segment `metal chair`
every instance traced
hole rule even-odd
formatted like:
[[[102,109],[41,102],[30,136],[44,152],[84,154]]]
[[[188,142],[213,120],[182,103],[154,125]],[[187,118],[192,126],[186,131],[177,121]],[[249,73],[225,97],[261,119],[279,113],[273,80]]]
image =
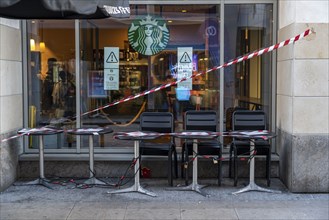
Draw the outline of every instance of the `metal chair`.
[[[238,110],[234,111],[232,119],[232,131],[247,130],[266,130],[266,116],[264,112],[259,110],[255,111],[247,110]],[[233,138],[233,141],[230,147],[230,151],[229,174],[231,178],[232,162],[232,158],[234,163],[233,170],[234,182],[234,186],[237,186],[238,176],[238,171],[237,173],[238,165],[238,157],[244,155],[248,156],[250,152],[250,140],[242,140],[237,138]],[[255,140],[256,155],[266,155],[266,170],[267,186],[270,186],[270,174],[271,152],[271,145],[269,141],[263,140]],[[233,158],[231,157],[233,152]]]
[[[158,139],[150,141],[144,140],[146,141],[141,141],[140,146],[140,159],[142,155],[153,155],[168,156],[168,182],[170,186],[173,186],[173,176],[172,172],[173,168],[174,168],[176,179],[177,177],[177,156],[176,147],[172,136],[165,136]],[[140,131],[150,131],[162,133],[170,133],[174,132],[174,127],[173,114],[169,112],[143,112],[140,117]],[[174,157],[174,167],[172,165],[173,159]]]
[[[216,132],[217,130],[218,119],[216,111],[205,110],[203,111],[190,110],[185,113],[184,122],[184,128],[187,132],[188,130],[193,131],[205,131]],[[198,142],[198,155],[215,155],[219,158],[218,163],[218,185],[221,185],[222,174],[221,170],[222,166],[222,160],[221,162],[222,154],[222,147],[220,142],[216,138],[211,140],[203,140]],[[193,143],[190,141],[185,141],[182,146],[182,166],[182,175],[183,177],[185,172],[185,184],[188,185],[188,163],[187,162],[189,157],[193,152]],[[185,166],[187,163],[187,167],[183,167]]]

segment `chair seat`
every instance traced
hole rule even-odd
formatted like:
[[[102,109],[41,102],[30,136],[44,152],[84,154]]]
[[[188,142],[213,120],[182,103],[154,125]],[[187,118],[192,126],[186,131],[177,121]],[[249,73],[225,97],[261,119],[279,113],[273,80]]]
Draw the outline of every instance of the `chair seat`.
[[[218,119],[217,112],[212,110],[206,110],[198,111],[193,110],[187,111],[184,115],[184,130],[189,131],[203,131],[216,132],[218,128]],[[198,141],[198,155],[212,155],[221,159],[222,155],[222,147],[220,142],[218,142],[218,139],[204,139],[200,138]],[[185,174],[185,184],[188,185],[188,180],[189,176],[188,174],[189,170],[188,168],[191,161],[189,158],[193,153],[193,140],[185,140],[182,146],[182,164],[181,168],[182,174],[182,178]],[[222,166],[222,162],[220,159],[217,164],[218,172],[218,185],[221,186],[222,172],[221,173]]]
[[[143,143],[141,147],[140,145],[140,150],[143,155],[161,155],[165,156],[168,155],[169,152],[172,148],[173,150],[173,144],[164,144],[166,143],[160,144],[156,144],[156,145],[152,143]]]
[[[201,155],[218,155],[220,148],[221,150],[221,144],[216,141],[200,141],[202,142],[198,142],[198,153]],[[188,141],[187,146],[189,154],[190,155],[192,155],[193,151],[192,152],[193,147],[193,143]]]
[[[146,140],[140,141],[140,151],[139,160],[142,161],[142,156],[145,155],[159,156],[163,156],[168,158],[167,169],[168,167],[168,182],[170,186],[173,186],[173,170],[176,178],[178,174],[177,163],[177,156],[176,147],[173,140],[173,137],[169,136],[161,136],[153,140]],[[174,117],[172,113],[168,112],[143,112],[140,117],[140,130],[142,131],[164,133],[174,133],[174,120],[173,122]]]
[[[268,155],[269,151],[269,148],[260,147],[256,147],[256,155]],[[237,155],[247,155],[245,156],[249,155],[249,153],[250,149],[246,147],[240,147],[238,148],[237,149]]]
[[[256,142],[255,140],[255,148],[257,153],[255,154],[260,155],[268,155],[269,151],[271,147],[271,146],[268,141],[261,140],[257,140]],[[233,147],[235,147],[238,155],[244,154],[248,154],[248,153],[250,150],[250,142],[246,141],[234,141]]]
[[[263,140],[257,140],[253,143],[255,143],[255,146],[269,147],[270,145],[271,144],[267,141]],[[233,143],[237,146],[245,145],[245,146],[249,148],[250,147],[250,143],[249,141],[239,140],[234,140]]]
[[[233,114],[232,119],[232,131],[240,131],[247,130],[251,131],[262,130],[266,130],[267,125],[266,120],[266,116],[264,111],[239,110],[235,110]],[[239,159],[236,157],[244,155],[247,156],[250,154],[250,141],[242,139],[234,138],[230,148],[229,176],[231,177],[232,165],[232,161],[234,164],[233,168],[234,182],[234,186],[238,185],[237,184],[238,178],[238,171],[237,173]],[[269,141],[264,140],[260,139],[256,139],[254,143],[255,145],[256,155],[266,155],[266,171],[267,185],[270,186],[270,176],[271,154],[271,146]]]

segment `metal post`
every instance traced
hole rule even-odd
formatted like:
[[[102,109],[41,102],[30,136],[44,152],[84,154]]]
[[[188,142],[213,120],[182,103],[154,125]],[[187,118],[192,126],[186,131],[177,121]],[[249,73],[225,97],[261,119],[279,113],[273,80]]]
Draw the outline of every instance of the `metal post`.
[[[139,166],[140,166],[139,159],[139,141],[137,140],[135,141],[134,142],[134,149],[135,147],[134,153],[134,157],[135,163],[134,167],[135,175],[135,185],[134,183],[135,190],[139,190],[138,189],[140,182],[139,182],[140,177]]]
[[[40,178],[43,179],[45,178],[44,171],[44,150],[43,135],[39,135],[39,168]]]
[[[197,155],[198,147],[197,140],[195,139],[193,139],[193,160],[194,158],[193,165],[193,179],[192,181],[193,187],[196,187],[198,183],[197,184],[198,172],[198,159]]]
[[[89,152],[89,162],[90,176],[88,177],[93,178],[94,174],[94,154],[93,139],[93,135],[89,135],[89,149],[90,147]]]

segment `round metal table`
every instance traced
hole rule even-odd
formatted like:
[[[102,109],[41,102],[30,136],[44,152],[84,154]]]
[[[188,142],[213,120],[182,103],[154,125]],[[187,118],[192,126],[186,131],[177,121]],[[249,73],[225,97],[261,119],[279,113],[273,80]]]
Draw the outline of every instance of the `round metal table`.
[[[135,174],[134,181],[135,179],[134,185],[128,188],[115,190],[113,191],[108,191],[109,194],[121,193],[132,192],[136,192],[148,195],[153,197],[157,196],[156,194],[145,189],[140,185],[140,174],[139,153],[139,141],[144,140],[152,140],[157,138],[161,136],[161,134],[154,132],[137,131],[135,132],[121,132],[114,134],[114,138],[120,140],[129,140],[134,141],[134,157],[136,161],[135,160],[134,168]]]
[[[96,178],[94,174],[95,174],[94,169],[94,154],[93,137],[94,135],[99,136],[97,135],[102,135],[106,134],[111,133],[114,131],[110,128],[104,127],[106,128],[80,128],[67,130],[68,135],[69,134],[76,135],[85,135],[89,136],[89,170],[90,176],[89,174],[89,179],[84,182],[85,184],[102,185],[106,185],[106,183]]]
[[[193,159],[194,157],[193,164],[192,182],[190,185],[183,187],[178,187],[168,188],[168,190],[190,191],[194,191],[204,196],[210,196],[201,189],[205,187],[205,185],[202,185],[198,184],[198,156],[197,158],[198,152],[198,140],[203,139],[213,139],[218,137],[219,133],[215,132],[201,131],[193,131],[189,130],[187,131],[186,131],[175,133],[172,135],[178,138],[185,139],[189,139],[193,140]]]
[[[51,135],[58,134],[63,132],[63,130],[55,128],[46,127],[43,127],[39,128],[25,128],[18,131],[16,133],[21,134],[29,136],[38,136],[39,138],[39,178],[33,181],[23,184],[24,185],[42,185],[50,189],[52,189],[52,187],[48,184],[51,180],[46,179],[44,173],[44,136],[47,135]]]
[[[281,193],[281,191],[269,189],[258,186],[255,182],[255,160],[254,156],[255,146],[255,140],[258,139],[270,139],[275,137],[276,135],[273,133],[269,132],[266,130],[262,130],[258,131],[240,131],[232,132],[229,136],[244,140],[249,140],[250,142],[250,160],[249,165],[250,163],[249,171],[250,169],[249,176],[249,184],[245,187],[237,191],[232,193],[234,195],[245,192],[252,191],[266,192],[273,193]]]

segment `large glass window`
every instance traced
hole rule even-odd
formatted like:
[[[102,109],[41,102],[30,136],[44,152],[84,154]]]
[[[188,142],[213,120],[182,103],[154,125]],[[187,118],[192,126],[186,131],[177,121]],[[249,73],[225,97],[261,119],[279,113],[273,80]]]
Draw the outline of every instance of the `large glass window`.
[[[180,6],[174,5],[137,5],[132,7],[132,16],[126,21],[112,19],[83,21],[81,25],[81,59],[82,65],[81,78],[82,84],[87,86],[81,89],[82,112],[88,112],[111,103],[162,85],[178,79],[178,48],[192,48],[192,54],[188,57],[193,65],[193,73],[206,71],[209,66],[218,65],[219,61],[219,7],[215,5]],[[138,129],[139,116],[142,111],[169,111],[174,114],[177,126],[176,130],[181,128],[184,112],[191,109],[211,109],[218,110],[218,98],[219,84],[219,77],[215,72],[192,79],[190,89],[181,91],[177,86],[165,89],[106,108],[95,111],[81,118],[82,125],[91,126],[105,126],[109,125],[117,131]],[[106,52],[108,47],[119,47],[119,59],[119,89],[104,90],[105,69],[104,63],[111,59],[116,59],[115,55]],[[158,28],[165,30],[161,34],[170,36],[168,42],[159,43],[167,43],[166,47],[162,50],[147,48],[143,51],[142,47],[146,40],[147,31],[151,29],[154,35]],[[120,151],[133,143],[104,139],[105,143],[101,143],[99,147],[108,148],[112,151]],[[129,31],[132,23],[143,28],[135,42],[131,42],[129,38]],[[139,43],[140,47],[133,47]]]
[[[27,22],[27,29],[29,38],[28,67],[28,82],[27,86],[28,92],[28,105],[27,107],[29,112],[28,127],[39,127],[48,125],[61,126],[70,126],[71,122],[60,123],[61,119],[71,117],[75,115],[75,101],[76,97],[75,92],[75,80],[76,74],[74,70],[75,62],[74,63],[75,53],[75,28],[73,20],[58,21],[54,20],[32,20]],[[52,137],[46,137],[46,148],[54,149],[71,147],[70,137],[64,138],[63,134]],[[31,148],[38,148],[37,138],[30,137],[28,147]]]
[[[251,110],[262,109],[267,113],[268,121],[270,124],[271,114],[271,100],[272,96],[271,92],[272,78],[272,64],[271,60],[272,54],[269,53],[228,67],[224,69],[224,110],[226,117],[226,130],[230,130],[232,126],[230,122],[233,110],[238,108]],[[229,4],[225,5],[224,44],[224,57],[226,61],[243,55],[273,44],[273,4]],[[269,128],[271,128],[269,123]]]
[[[235,107],[251,109],[263,109],[271,115],[271,89],[272,69],[271,54],[267,54],[224,69],[224,82],[220,83],[220,71],[216,70],[191,79],[186,89],[181,89],[181,85],[171,87],[112,106],[110,104],[170,82],[179,80],[182,73],[178,66],[187,61],[192,63],[191,75],[205,71],[220,65],[220,60],[227,61],[236,57],[273,43],[273,4],[225,4],[223,17],[220,13],[220,4],[216,4],[152,5],[131,5],[131,15],[129,19],[65,20],[43,20],[27,21],[28,46],[28,107],[28,127],[37,127],[52,125],[64,128],[110,126],[115,131],[130,131],[139,129],[139,115],[144,111],[171,111],[175,117],[176,130],[182,129],[183,115],[186,110],[224,110],[224,120],[220,120],[220,126],[230,130],[229,116],[231,111]],[[63,152],[67,153],[88,152],[88,137],[77,137],[64,133],[53,137],[45,137],[46,152]],[[132,153],[132,143],[114,140],[111,133],[94,139],[95,153]],[[103,87],[109,79],[106,65],[114,60],[118,63],[118,79],[113,78],[119,87]],[[29,153],[38,146],[37,139],[30,138],[26,148]],[[118,48],[118,55],[108,53],[108,48]],[[224,36],[220,36],[221,26],[224,22]],[[159,43],[154,36],[167,40]],[[187,52],[185,57],[179,55],[178,51]],[[222,60],[220,55],[221,47],[224,52]],[[131,30],[137,30],[132,35]],[[225,45],[220,45],[221,39]],[[222,103],[219,97],[224,97]]]

